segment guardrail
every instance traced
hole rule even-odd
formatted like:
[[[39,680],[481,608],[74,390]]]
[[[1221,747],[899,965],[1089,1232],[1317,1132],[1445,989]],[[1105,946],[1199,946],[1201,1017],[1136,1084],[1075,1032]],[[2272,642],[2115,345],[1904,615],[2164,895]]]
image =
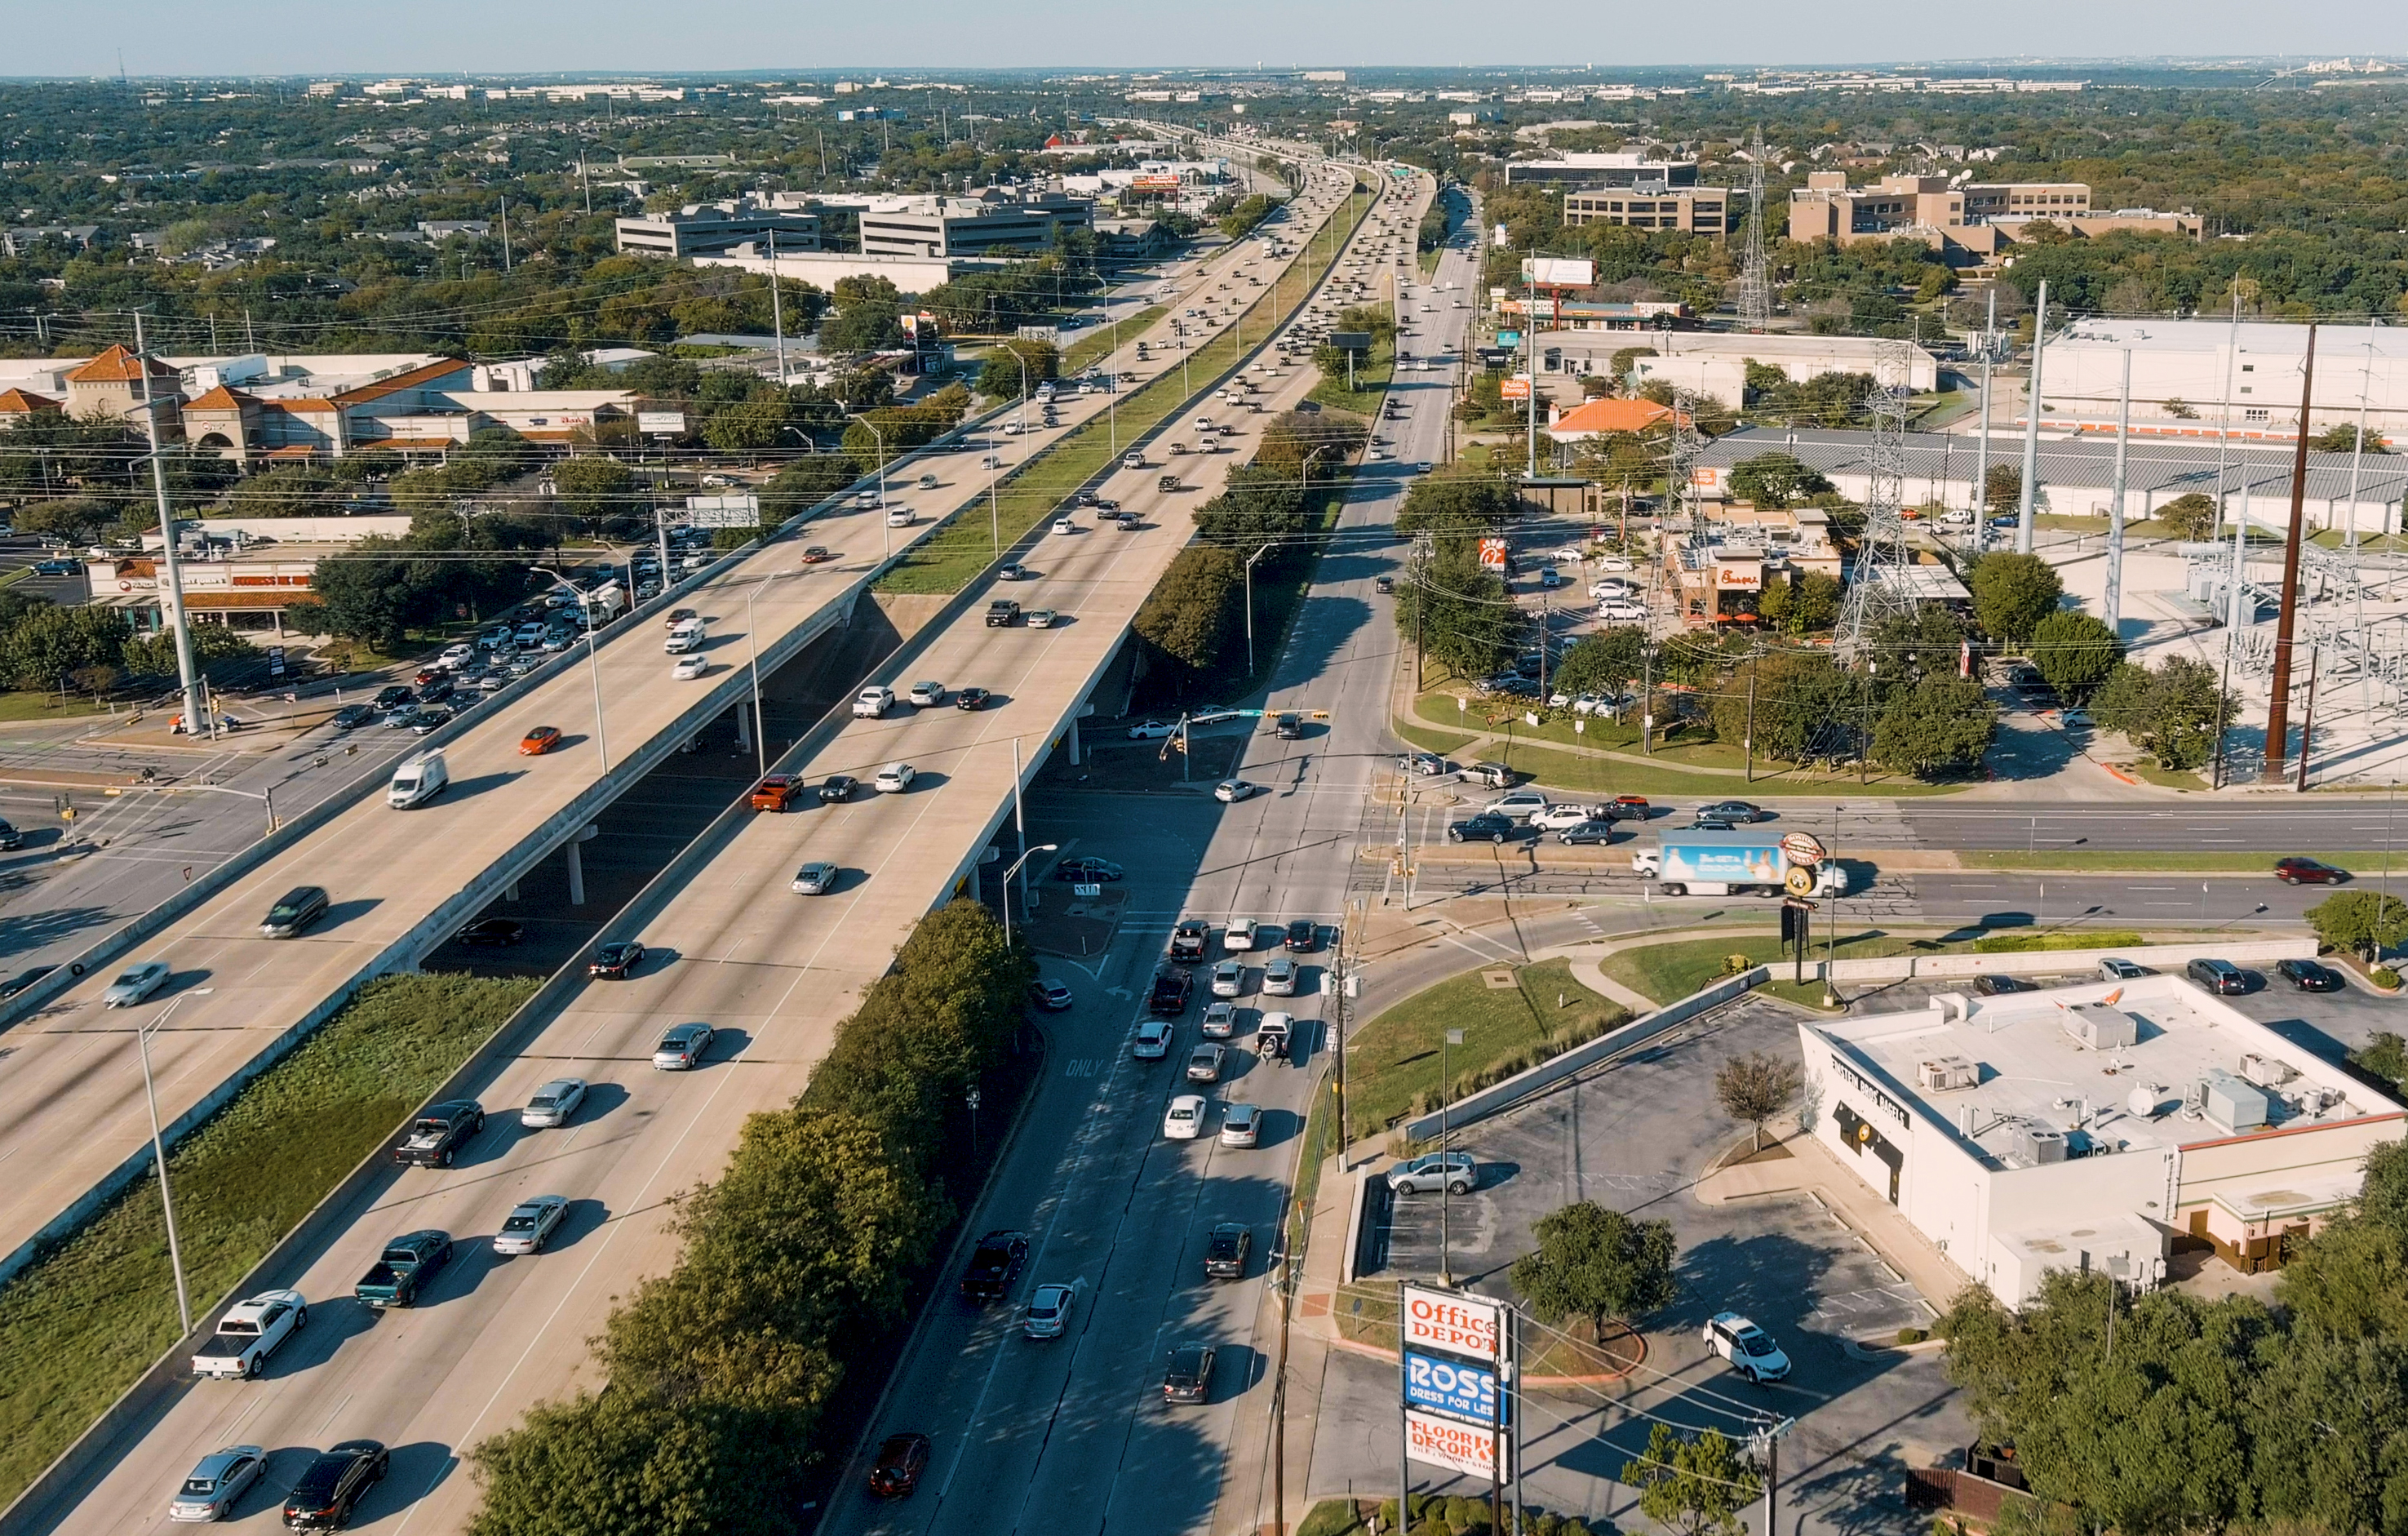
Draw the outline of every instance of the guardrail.
[[[1741,996],[1770,978],[1770,967],[1760,966],[1728,978],[1562,1053],[1498,1084],[1473,1093],[1440,1111],[1406,1124],[1407,1137],[1418,1142],[1502,1112],[1594,1066],[1600,1065]]]

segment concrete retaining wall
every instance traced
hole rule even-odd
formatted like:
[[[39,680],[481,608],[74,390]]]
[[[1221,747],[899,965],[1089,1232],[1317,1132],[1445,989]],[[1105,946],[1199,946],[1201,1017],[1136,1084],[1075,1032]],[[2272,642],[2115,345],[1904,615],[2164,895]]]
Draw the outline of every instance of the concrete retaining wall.
[[[2284,958],[2314,958],[2319,946],[2312,934],[2275,939],[2178,944],[2152,944],[2114,949],[2071,950],[1999,954],[1908,955],[1862,959],[1842,959],[1825,963],[1826,979],[1835,982],[1923,978],[1972,978],[1986,974],[2027,976],[2096,972],[2099,961],[2112,956],[2127,958],[2158,970],[2175,970],[2195,958],[2222,958],[2243,967],[2269,966]]]
[[[1602,1063],[1740,996],[1770,978],[1770,967],[1758,967],[1736,976],[1723,980],[1652,1013],[1644,1015],[1585,1043],[1571,1048],[1509,1079],[1467,1096],[1443,1111],[1409,1122],[1404,1128],[1408,1138],[1417,1141],[1438,1137],[1442,1127],[1455,1129],[1502,1112],[1596,1065]]]

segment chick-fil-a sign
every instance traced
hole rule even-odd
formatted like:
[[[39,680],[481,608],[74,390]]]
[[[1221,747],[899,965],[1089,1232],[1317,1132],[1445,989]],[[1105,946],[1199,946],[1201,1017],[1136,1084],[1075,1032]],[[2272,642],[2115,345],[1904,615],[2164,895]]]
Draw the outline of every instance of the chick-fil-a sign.
[[[1500,1308],[1495,1303],[1452,1292],[1406,1286],[1404,1297],[1405,1319],[1404,1343],[1408,1348],[1422,1347],[1492,1360],[1498,1358],[1501,1329]]]

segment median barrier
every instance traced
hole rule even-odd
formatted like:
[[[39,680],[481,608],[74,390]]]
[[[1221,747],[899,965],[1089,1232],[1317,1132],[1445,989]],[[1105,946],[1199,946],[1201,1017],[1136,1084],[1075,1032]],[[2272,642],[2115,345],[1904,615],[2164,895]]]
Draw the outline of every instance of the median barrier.
[[[1499,1113],[1550,1088],[1592,1067],[1599,1065],[1739,997],[1770,978],[1770,967],[1759,966],[1716,982],[1699,991],[1560,1054],[1499,1083],[1469,1095],[1444,1110],[1410,1122],[1404,1127],[1406,1137],[1417,1143]]]

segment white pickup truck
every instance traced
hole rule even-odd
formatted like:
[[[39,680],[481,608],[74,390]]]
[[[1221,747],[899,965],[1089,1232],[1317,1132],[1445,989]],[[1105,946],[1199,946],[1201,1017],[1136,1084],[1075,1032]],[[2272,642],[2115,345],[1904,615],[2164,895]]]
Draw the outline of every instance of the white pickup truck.
[[[232,1306],[222,1318],[212,1339],[201,1345],[192,1360],[194,1375],[218,1378],[247,1378],[258,1374],[267,1359],[290,1334],[306,1326],[308,1306],[301,1293],[294,1290],[270,1290]]]
[[[853,703],[851,712],[854,718],[882,719],[896,701],[896,694],[892,688],[882,685],[875,685],[860,690]]]

